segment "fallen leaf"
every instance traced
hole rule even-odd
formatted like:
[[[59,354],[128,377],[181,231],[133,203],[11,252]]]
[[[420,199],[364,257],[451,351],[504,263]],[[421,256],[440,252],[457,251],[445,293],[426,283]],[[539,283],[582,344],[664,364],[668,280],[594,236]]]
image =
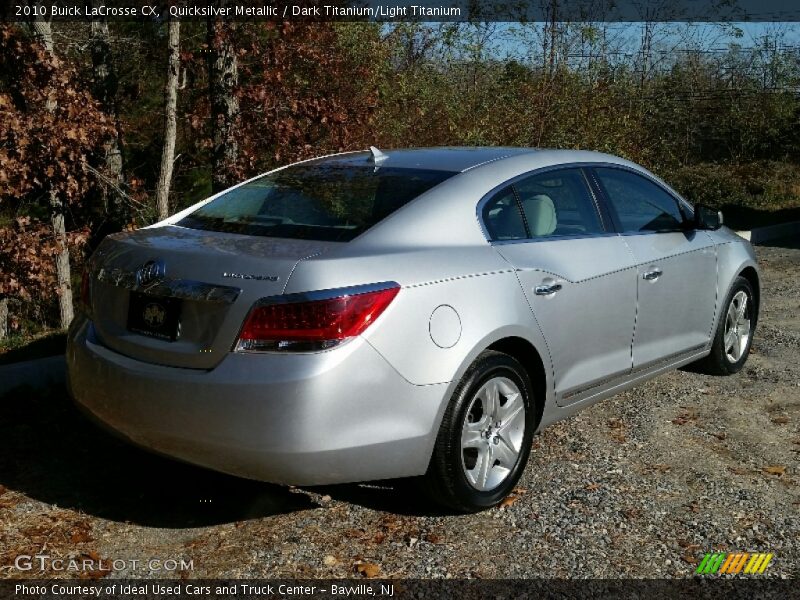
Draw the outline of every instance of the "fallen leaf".
[[[426,542],[433,544],[440,544],[444,541],[442,536],[435,533],[427,533],[424,538]]]
[[[787,416],[783,415],[772,419],[772,422],[776,424],[785,424],[790,422],[790,418]]]
[[[82,543],[92,541],[93,539],[88,530],[84,529],[79,529],[81,530],[73,531],[70,537],[70,542],[74,544],[77,543]]]
[[[600,484],[596,483],[591,483],[587,485],[586,485],[584,489],[588,491],[595,491],[601,488]]]
[[[380,565],[373,563],[363,562],[355,565],[357,573],[365,577],[370,578],[376,577],[380,572],[381,568]]]
[[[785,474],[786,468],[785,466],[776,465],[774,466],[769,466],[762,469],[765,473],[778,476],[781,476]]]
[[[518,496],[512,494],[508,496],[502,500],[499,506],[502,509],[507,507],[511,507],[519,498]]]

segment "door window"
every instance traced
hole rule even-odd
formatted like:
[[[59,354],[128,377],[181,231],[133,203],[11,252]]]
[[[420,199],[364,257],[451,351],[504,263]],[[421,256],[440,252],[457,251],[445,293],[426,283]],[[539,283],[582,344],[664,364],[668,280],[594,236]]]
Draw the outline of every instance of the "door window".
[[[483,221],[491,240],[496,241],[518,240],[527,238],[525,226],[513,189],[509,186],[498,193],[486,203],[483,209]]]
[[[582,171],[576,168],[543,172],[519,181],[515,185],[530,238],[543,238],[600,233],[604,231],[596,206],[591,196]]]
[[[595,172],[609,202],[618,219],[623,232],[669,231],[681,230],[684,219],[676,199],[659,186],[643,177],[629,171],[611,168],[596,168]]]

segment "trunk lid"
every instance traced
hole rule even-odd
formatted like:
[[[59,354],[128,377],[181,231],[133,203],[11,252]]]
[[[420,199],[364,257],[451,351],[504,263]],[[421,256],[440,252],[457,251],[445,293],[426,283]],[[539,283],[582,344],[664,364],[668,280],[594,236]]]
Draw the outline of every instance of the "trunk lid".
[[[92,315],[96,334],[100,343],[124,355],[147,362],[186,368],[210,369],[220,362],[233,346],[246,316],[255,301],[263,297],[281,294],[297,262],[341,245],[335,242],[282,239],[197,230],[176,226],[163,226],[110,236],[99,246],[91,261],[91,283]],[[168,329],[173,316],[177,321],[176,338],[154,337],[137,328],[142,324],[163,323]]]

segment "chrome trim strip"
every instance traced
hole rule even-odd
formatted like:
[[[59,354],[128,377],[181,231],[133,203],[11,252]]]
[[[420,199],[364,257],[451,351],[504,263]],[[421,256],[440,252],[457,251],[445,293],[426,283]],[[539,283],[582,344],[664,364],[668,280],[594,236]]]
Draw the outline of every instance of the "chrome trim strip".
[[[238,297],[241,292],[241,288],[212,284],[198,281],[182,279],[163,278],[149,283],[141,284],[137,281],[136,273],[118,268],[108,268],[102,267],[95,272],[95,279],[100,282],[149,295],[171,297],[188,300],[226,304],[232,304]]]
[[[561,400],[567,400],[576,396],[604,386],[617,380],[625,381],[632,376],[651,370],[665,367],[672,363],[676,362],[693,355],[699,351],[708,347],[708,344],[701,344],[679,352],[636,367],[619,375],[610,376],[594,382],[588,385],[565,392],[561,396]]]

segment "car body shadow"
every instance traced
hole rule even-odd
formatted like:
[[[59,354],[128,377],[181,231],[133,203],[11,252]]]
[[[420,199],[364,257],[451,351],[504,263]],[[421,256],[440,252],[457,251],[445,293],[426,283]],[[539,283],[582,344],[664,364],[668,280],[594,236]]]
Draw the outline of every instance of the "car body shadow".
[[[229,476],[152,454],[122,442],[94,425],[75,408],[62,386],[44,392],[19,389],[0,398],[2,452],[0,456],[0,485],[46,503],[76,510],[109,520],[163,528],[199,527],[259,518],[277,514],[310,509],[317,506],[308,495],[293,489]]]
[[[406,478],[373,482],[304,487],[309,491],[340,501],[364,507],[372,510],[406,516],[421,517],[451,516],[459,514],[438,504],[422,489],[420,478]]]

